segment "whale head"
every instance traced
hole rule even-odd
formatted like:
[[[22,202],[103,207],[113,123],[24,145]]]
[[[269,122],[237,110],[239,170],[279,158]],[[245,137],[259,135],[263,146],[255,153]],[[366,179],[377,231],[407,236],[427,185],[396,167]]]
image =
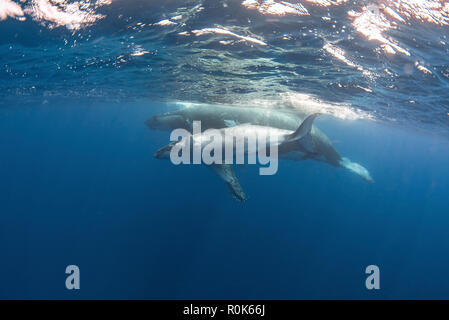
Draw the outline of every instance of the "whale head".
[[[175,114],[167,113],[165,114],[159,115],[155,115],[148,119],[145,123],[149,128],[154,129],[161,130],[165,130],[173,128],[185,128],[186,126],[186,122],[183,116]]]

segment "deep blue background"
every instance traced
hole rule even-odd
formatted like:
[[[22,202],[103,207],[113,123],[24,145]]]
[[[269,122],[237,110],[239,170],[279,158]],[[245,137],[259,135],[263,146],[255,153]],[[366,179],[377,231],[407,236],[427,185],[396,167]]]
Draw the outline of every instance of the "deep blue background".
[[[236,202],[229,194],[224,183],[209,169],[199,166],[174,166],[168,161],[153,159],[153,152],[168,142],[169,132],[149,131],[143,121],[153,114],[167,110],[168,106],[147,102],[129,104],[87,105],[61,101],[48,104],[0,108],[0,298],[190,298],[276,299],[320,298],[449,298],[449,281],[446,274],[449,269],[449,198],[449,142],[444,138],[417,131],[397,128],[372,122],[342,121],[325,116],[317,120],[317,125],[326,132],[341,153],[369,169],[376,183],[368,184],[349,172],[313,161],[297,163],[284,161],[275,176],[259,176],[256,166],[238,167],[236,172],[249,199],[243,204]],[[81,268],[81,291],[68,291],[65,287],[65,269],[71,263]],[[377,264],[381,271],[381,291],[365,290],[365,266]]]

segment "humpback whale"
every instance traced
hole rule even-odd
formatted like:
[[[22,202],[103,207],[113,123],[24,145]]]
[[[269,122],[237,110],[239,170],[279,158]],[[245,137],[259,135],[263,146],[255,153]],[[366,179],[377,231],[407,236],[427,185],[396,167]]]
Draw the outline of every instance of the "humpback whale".
[[[197,120],[200,121],[203,129],[218,129],[230,127],[242,124],[249,123],[256,125],[288,130],[296,130],[298,126],[304,119],[306,115],[297,113],[275,109],[248,107],[239,107],[219,105],[213,105],[194,103],[183,103],[183,107],[179,109],[162,114],[153,116],[146,121],[146,124],[149,128],[159,130],[170,130],[181,128],[191,131],[193,122]],[[287,158],[296,161],[311,159],[325,162],[336,167],[342,167],[354,173],[370,183],[374,182],[368,170],[361,165],[346,158],[341,156],[332,144],[330,140],[321,130],[313,125],[310,133],[315,152],[312,154],[310,153],[305,156],[299,153],[289,152]]]
[[[320,151],[318,146],[313,138],[312,133],[314,119],[320,114],[316,113],[308,116],[295,131],[266,126],[247,124],[235,125],[218,130],[220,136],[232,136],[237,138],[230,143],[232,147],[235,151],[238,141],[244,141],[249,135],[260,136],[270,136],[270,148],[273,140],[279,152],[279,158],[285,158],[304,159],[313,158],[318,155]],[[203,149],[210,140],[206,130],[206,138],[201,133],[182,138],[181,140],[172,142],[155,152],[155,157],[159,159],[168,159],[171,155],[172,150],[180,150],[187,145],[192,149],[196,145]],[[235,175],[232,165],[224,162],[221,158],[219,163],[214,163],[210,165],[226,183],[233,196],[238,200],[244,202],[246,197]],[[247,144],[243,144],[245,154],[260,152],[258,148],[253,149]],[[224,150],[228,147],[224,141],[227,140],[220,140],[224,143],[220,146]],[[367,178],[371,179],[367,170]],[[264,150],[264,155],[266,154],[266,150]]]

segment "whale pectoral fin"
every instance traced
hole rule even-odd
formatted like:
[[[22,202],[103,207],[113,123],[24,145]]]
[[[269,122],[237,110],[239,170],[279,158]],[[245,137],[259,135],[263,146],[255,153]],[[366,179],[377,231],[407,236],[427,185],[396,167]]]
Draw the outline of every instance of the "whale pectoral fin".
[[[246,196],[242,189],[238,180],[234,172],[233,166],[230,164],[213,164],[209,166],[226,182],[227,186],[230,191],[232,196],[236,199],[242,202],[246,202]]]
[[[340,166],[341,166],[358,175],[363,179],[371,183],[375,183],[374,179],[371,176],[368,170],[361,165],[357,163],[353,162],[347,158],[343,157],[340,161]]]
[[[231,127],[239,125],[239,123],[237,121],[233,120],[223,120],[225,127]]]
[[[186,119],[184,120],[185,124],[185,128],[190,129],[188,130],[193,130],[193,123],[191,119]]]

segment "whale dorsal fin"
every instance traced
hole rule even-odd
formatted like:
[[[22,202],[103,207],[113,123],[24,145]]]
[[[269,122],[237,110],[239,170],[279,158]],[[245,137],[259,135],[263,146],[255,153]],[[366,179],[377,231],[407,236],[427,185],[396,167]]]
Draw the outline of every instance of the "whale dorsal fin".
[[[304,138],[310,135],[313,123],[315,119],[321,113],[315,113],[310,115],[304,120],[296,131],[288,136],[287,139],[289,141],[299,140]]]
[[[233,166],[230,164],[213,164],[209,166],[226,182],[226,183],[233,197],[238,200],[242,202],[246,202],[246,196],[242,189],[238,180],[234,172]]]

